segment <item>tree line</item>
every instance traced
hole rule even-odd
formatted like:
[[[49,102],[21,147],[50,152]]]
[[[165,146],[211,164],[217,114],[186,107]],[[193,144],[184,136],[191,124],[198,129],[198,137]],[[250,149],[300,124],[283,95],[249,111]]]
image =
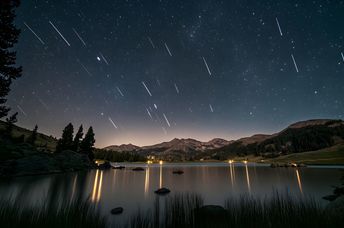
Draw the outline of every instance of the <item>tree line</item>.
[[[100,149],[96,149],[95,152],[95,157],[96,159],[109,161],[116,162],[145,162],[147,161],[146,157],[134,152],[121,152],[110,150]]]
[[[62,137],[58,140],[56,149],[56,153],[60,153],[60,152],[69,150],[84,154],[88,156],[90,160],[94,159],[93,149],[94,150],[95,139],[94,137],[95,135],[92,126],[88,129],[85,135],[85,137],[83,137],[83,127],[81,124],[80,126],[74,137],[74,128],[71,122],[64,129],[62,135]]]

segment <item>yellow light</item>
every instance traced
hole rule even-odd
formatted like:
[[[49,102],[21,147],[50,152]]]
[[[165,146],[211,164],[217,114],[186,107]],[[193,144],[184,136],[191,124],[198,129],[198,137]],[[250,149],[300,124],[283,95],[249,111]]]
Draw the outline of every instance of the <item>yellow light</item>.
[[[98,178],[99,170],[97,169],[94,182],[93,189],[92,198],[91,198],[93,202],[96,201],[96,194],[98,183]]]
[[[147,169],[146,168],[145,179],[145,184],[144,189],[145,197],[147,197],[149,190],[149,179],[150,173],[149,175],[150,169],[149,165]]]
[[[244,164],[248,164],[247,163],[246,159],[244,162],[243,160]]]
[[[231,164],[233,163],[233,160],[229,160],[228,163]]]
[[[250,181],[248,169],[248,166],[245,166],[246,174],[247,183],[248,187],[249,193],[251,192]],[[243,162],[246,164],[247,162],[248,161]]]
[[[102,186],[103,172],[104,171],[101,171],[100,176],[99,184],[98,189],[97,202],[100,200]]]
[[[152,164],[152,161],[148,160],[147,163],[148,164]]]
[[[162,159],[161,161],[160,159],[159,164],[162,165],[163,163]]]
[[[298,184],[301,194],[303,194],[302,188],[302,184],[301,180],[300,175],[297,169],[296,168],[296,173]]]

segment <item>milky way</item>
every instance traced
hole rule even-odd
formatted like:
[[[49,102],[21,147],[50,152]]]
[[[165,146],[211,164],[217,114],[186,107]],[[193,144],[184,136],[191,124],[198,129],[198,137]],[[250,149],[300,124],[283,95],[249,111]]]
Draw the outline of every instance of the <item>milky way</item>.
[[[344,1],[219,1],[201,0],[179,1],[175,0],[153,1],[140,0],[116,1],[105,0],[101,1],[71,0],[22,1],[15,24],[22,30],[17,49],[19,62],[23,67],[23,76],[14,83],[9,100],[12,109],[19,112],[19,125],[30,128],[37,124],[41,132],[59,137],[64,126],[71,122],[75,125],[94,126],[98,147],[110,144],[131,143],[140,145],[154,143],[178,137],[188,137],[205,140],[217,137],[231,139],[256,133],[270,133],[281,129],[294,121],[315,118],[342,118],[344,114],[344,46]]]

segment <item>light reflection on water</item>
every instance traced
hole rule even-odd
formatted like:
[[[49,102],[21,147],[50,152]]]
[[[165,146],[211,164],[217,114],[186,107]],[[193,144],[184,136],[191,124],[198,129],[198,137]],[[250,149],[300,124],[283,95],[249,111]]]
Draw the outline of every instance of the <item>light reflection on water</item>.
[[[149,174],[150,168],[148,164],[145,172],[145,185],[144,189],[145,193],[145,198],[147,197],[149,190]]]
[[[246,177],[247,181],[247,185],[249,193],[251,193],[250,179],[249,175],[248,166],[249,165],[245,164]]]
[[[154,192],[157,188],[166,187],[170,189],[172,195],[178,192],[194,192],[202,195],[206,204],[222,204],[230,197],[237,197],[243,194],[250,194],[254,196],[270,196],[273,190],[287,191],[296,196],[311,196],[323,203],[321,196],[331,194],[332,186],[340,184],[341,173],[338,169],[320,168],[272,168],[255,164],[219,163],[183,164],[121,164],[127,167],[123,170],[112,169],[108,170],[93,170],[86,172],[16,178],[8,180],[0,180],[0,197],[6,199],[10,197],[15,198],[28,205],[40,203],[56,204],[63,199],[89,199],[102,210],[104,214],[109,215],[110,209],[119,206],[125,207],[122,217],[128,216],[139,208],[143,209],[151,207],[156,196]],[[142,166],[146,170],[142,172],[132,171],[132,167]],[[175,175],[171,172],[176,169],[184,171],[183,175]]]
[[[232,189],[234,186],[234,182],[235,174],[233,168],[234,170],[233,165],[232,163],[228,164],[231,166],[229,166],[230,170],[230,176]]]
[[[161,162],[160,164],[159,179],[159,188],[162,188],[163,175],[162,177],[163,173],[163,168],[162,170],[163,167]]]
[[[298,184],[301,194],[303,194],[302,188],[302,184],[300,176],[298,169],[295,169],[297,178]]]

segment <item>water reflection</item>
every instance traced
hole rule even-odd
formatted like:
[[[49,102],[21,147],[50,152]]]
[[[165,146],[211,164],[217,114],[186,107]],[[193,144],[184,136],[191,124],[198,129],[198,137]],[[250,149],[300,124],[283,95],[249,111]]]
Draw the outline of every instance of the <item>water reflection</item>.
[[[137,211],[138,206],[142,209],[152,206],[155,197],[154,191],[157,186],[170,188],[173,194],[184,192],[196,193],[203,196],[206,204],[221,204],[230,197],[237,197],[246,192],[254,196],[266,197],[275,190],[282,192],[288,189],[291,194],[306,196],[311,196],[322,202],[322,196],[327,195],[332,191],[331,186],[340,184],[341,171],[334,169],[303,168],[299,169],[289,168],[278,168],[274,169],[257,165],[237,163],[217,165],[212,163],[207,165],[199,164],[183,164],[177,167],[164,162],[164,164],[147,164],[145,172],[131,172],[131,166],[136,168],[137,164],[124,164],[128,169],[118,170],[111,169],[103,171],[99,170],[93,170],[85,172],[40,176],[15,178],[10,180],[0,180],[0,199],[14,198],[24,205],[34,205],[38,203],[44,203],[47,207],[59,205],[64,201],[70,202],[75,200],[88,199],[103,211],[105,215],[109,215],[109,211],[115,206],[124,206],[126,213],[123,217]],[[175,175],[171,173],[176,169],[183,169],[184,175]]]
[[[251,193],[250,179],[248,170],[248,166],[246,162],[245,164],[245,168],[246,174],[247,185],[249,193]]]
[[[75,194],[77,181],[78,175],[77,173],[74,177],[72,189],[71,200],[73,200]]]
[[[234,182],[235,178],[234,174],[235,175],[234,171],[234,167],[232,163],[232,162],[229,163],[230,167],[230,173],[231,183],[232,189],[234,186]]]
[[[145,197],[147,197],[149,190],[149,179],[150,173],[149,175],[150,170],[150,166],[148,164],[147,166],[145,176],[145,184],[144,189]]]
[[[94,202],[96,197],[95,197],[96,195],[96,191],[98,182],[98,178],[99,170],[97,170],[96,173],[94,182],[92,196],[91,200]]]
[[[159,181],[159,188],[162,188],[163,177],[162,176],[163,173],[161,172],[163,172],[162,161],[160,161],[160,170],[159,174],[160,172]]]
[[[103,171],[101,171],[97,170],[95,176],[93,187],[92,196],[91,200],[93,201],[91,202],[99,202],[101,195],[103,179]],[[99,178],[99,182],[98,180]]]
[[[302,194],[303,194],[302,185],[300,175],[298,169],[294,170],[296,171],[296,174],[298,183],[299,189],[301,193]]]

